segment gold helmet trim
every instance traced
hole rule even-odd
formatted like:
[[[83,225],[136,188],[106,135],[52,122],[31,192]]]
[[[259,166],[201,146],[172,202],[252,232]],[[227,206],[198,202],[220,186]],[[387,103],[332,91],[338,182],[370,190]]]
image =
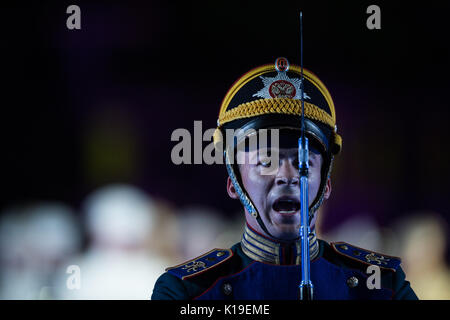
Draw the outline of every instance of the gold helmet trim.
[[[230,102],[237,92],[246,84],[257,77],[267,73],[276,71],[273,64],[267,64],[249,71],[236,81],[227,93],[222,102],[219,113],[219,126],[231,121],[245,117],[270,113],[281,113],[301,115],[301,109],[293,111],[288,109],[287,107],[300,105],[301,100],[296,99],[285,99],[281,98],[267,99],[261,99],[241,104],[231,110],[227,111],[226,110]],[[331,115],[311,103],[305,102],[305,116],[322,122],[335,129],[336,119],[334,104],[330,94],[325,86],[318,77],[308,70],[304,68],[303,73],[304,78],[312,83],[321,93],[325,99],[331,112]],[[271,111],[275,101],[277,104],[283,100],[288,100],[292,103],[284,103],[285,107],[279,109],[279,112]],[[289,71],[294,72],[300,75],[301,71],[299,66],[291,65]],[[235,111],[233,109],[240,109]],[[247,115],[247,108],[249,116]]]

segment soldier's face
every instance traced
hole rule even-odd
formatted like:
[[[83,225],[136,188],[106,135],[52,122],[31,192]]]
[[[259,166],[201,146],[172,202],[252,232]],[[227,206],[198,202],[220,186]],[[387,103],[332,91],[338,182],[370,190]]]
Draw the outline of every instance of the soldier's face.
[[[299,237],[300,217],[300,190],[298,166],[298,148],[276,149],[272,148],[268,150],[254,150],[246,152],[238,151],[237,156],[243,185],[259,213],[268,231],[276,238],[286,240],[291,240]],[[321,180],[322,155],[310,151],[309,158],[308,195],[310,206],[318,192]],[[267,173],[268,158],[260,155],[266,155],[269,151],[272,159],[277,157],[272,154],[277,152],[279,160],[279,167]],[[251,227],[260,233],[265,234],[255,219],[246,211],[246,218]],[[228,179],[228,193],[233,198],[238,198],[230,179]],[[331,184],[328,180],[324,198],[328,198],[331,191]]]

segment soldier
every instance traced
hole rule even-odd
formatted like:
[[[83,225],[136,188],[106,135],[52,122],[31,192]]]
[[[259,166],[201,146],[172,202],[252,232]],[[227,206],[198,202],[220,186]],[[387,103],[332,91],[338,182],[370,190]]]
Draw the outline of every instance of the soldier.
[[[290,66],[286,59],[278,58],[274,64],[266,65],[251,70],[236,81],[225,96],[220,109],[218,123],[214,141],[217,146],[224,148],[225,163],[228,171],[227,190],[230,197],[241,201],[244,207],[246,224],[242,239],[230,249],[214,249],[201,256],[168,269],[157,281],[151,299],[230,299],[243,300],[266,299],[298,299],[301,257],[299,233],[300,217],[300,196],[298,161],[298,139],[300,134],[301,102],[301,74],[299,66]],[[316,75],[304,68],[304,101],[305,133],[309,140],[309,218],[311,231],[309,235],[311,280],[314,286],[314,299],[417,299],[400,266],[400,259],[363,249],[341,242],[331,244],[316,238],[315,229],[316,213],[321,205],[331,195],[331,184],[330,175],[334,156],[341,151],[342,140],[337,132],[335,109],[330,93]],[[272,143],[262,144],[259,139],[257,145],[249,143],[253,135],[261,137],[263,132],[278,136],[278,140],[266,139]],[[372,272],[379,273],[379,280],[373,283],[367,270],[370,265],[376,266]],[[237,130],[231,140],[225,131],[230,129]],[[275,153],[277,165],[272,168]]]

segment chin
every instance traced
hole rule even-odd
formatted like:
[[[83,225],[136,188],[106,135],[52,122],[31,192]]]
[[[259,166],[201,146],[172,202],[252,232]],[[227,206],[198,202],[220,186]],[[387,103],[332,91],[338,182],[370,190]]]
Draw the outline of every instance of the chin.
[[[299,238],[300,219],[299,214],[297,214],[286,216],[281,215],[273,212],[272,214],[271,225],[269,229],[272,235],[279,239],[286,240],[293,240]]]
[[[299,238],[299,230],[297,229],[293,226],[289,226],[289,227],[280,227],[275,230],[273,234],[279,239],[288,241],[290,240],[294,240],[298,238]]]

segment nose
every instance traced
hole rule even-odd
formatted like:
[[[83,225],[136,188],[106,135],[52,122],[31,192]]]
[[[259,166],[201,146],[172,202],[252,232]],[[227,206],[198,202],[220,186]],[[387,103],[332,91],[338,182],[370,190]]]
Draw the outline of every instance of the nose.
[[[298,168],[296,168],[290,161],[284,160],[286,161],[281,161],[275,180],[276,185],[291,185],[295,186],[299,184],[299,175]]]

